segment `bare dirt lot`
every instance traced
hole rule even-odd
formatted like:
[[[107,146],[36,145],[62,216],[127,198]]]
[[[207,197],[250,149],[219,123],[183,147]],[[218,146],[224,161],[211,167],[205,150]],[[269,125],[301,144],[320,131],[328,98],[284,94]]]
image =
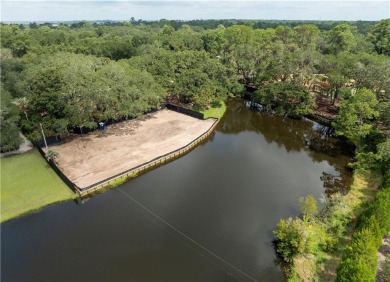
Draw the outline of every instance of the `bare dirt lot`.
[[[131,120],[108,126],[104,133],[96,131],[85,135],[74,135],[65,142],[59,145],[50,146],[60,154],[56,161],[59,167],[67,177],[79,187],[83,188],[144,163],[180,148],[188,144],[207,131],[213,124],[214,120],[200,120],[189,116],[165,109],[145,116],[141,119]]]

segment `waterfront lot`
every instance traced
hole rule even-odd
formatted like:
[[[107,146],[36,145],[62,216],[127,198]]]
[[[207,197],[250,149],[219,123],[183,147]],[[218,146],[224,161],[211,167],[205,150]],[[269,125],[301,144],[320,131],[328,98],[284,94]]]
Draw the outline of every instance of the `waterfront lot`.
[[[58,152],[57,164],[67,177],[79,187],[83,188],[103,180],[180,148],[188,144],[211,128],[215,120],[211,119],[207,120],[200,120],[189,116],[165,109],[151,114],[146,115],[141,118],[127,121],[108,126],[103,133],[98,131],[83,135],[74,135],[62,144],[52,146],[50,147]]]

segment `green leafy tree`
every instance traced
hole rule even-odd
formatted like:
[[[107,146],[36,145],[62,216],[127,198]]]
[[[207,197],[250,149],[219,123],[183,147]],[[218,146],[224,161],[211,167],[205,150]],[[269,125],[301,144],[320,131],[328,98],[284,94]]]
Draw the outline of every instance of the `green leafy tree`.
[[[296,40],[300,47],[312,48],[315,47],[316,42],[320,32],[319,28],[316,25],[312,24],[303,24],[305,25],[298,26],[294,28],[296,32]]]
[[[377,253],[377,248],[375,240],[371,230],[363,229],[355,234],[352,242],[347,248],[343,259],[337,269],[337,275],[336,282],[363,281],[375,281],[375,277],[378,264],[376,253]]]
[[[302,213],[303,213],[303,218],[309,220],[314,220],[318,213],[318,209],[317,202],[313,195],[310,195],[304,198],[302,196],[299,200],[300,205]]]
[[[331,30],[330,30],[328,39],[329,41],[330,49],[332,53],[336,54],[343,51],[353,51],[356,46],[356,40],[354,34],[356,30],[356,28],[346,23],[343,23],[336,26]]]
[[[277,251],[284,261],[288,262],[292,262],[295,257],[303,253],[306,249],[306,245],[308,238],[307,234],[304,229],[303,221],[299,219],[294,219],[290,218],[286,220],[281,219],[278,224],[276,228],[273,232],[277,240]]]
[[[206,52],[191,51],[175,52],[158,49],[152,52],[152,54],[147,54],[141,57],[132,58],[129,62],[132,67],[143,69],[154,75],[157,81],[166,88],[169,94],[185,103],[190,103],[194,102],[199,103],[203,106],[207,103],[216,100],[225,100],[229,93],[234,93],[240,90],[240,86],[238,83],[233,71],[222,64],[220,60],[216,58],[210,58]]]
[[[22,140],[19,134],[20,131],[17,125],[19,118],[17,107],[12,103],[11,96],[8,92],[4,90],[2,84],[0,87],[1,94],[0,103],[0,151],[5,152],[17,149],[22,142]]]
[[[53,55],[39,57],[32,63],[28,65],[23,73],[23,82],[25,86],[25,91],[24,95],[29,102],[26,111],[26,116],[36,128],[37,123],[43,123],[48,135],[57,134],[66,134],[69,127],[91,128],[96,127],[97,122],[112,119],[135,117],[153,108],[157,107],[166,94],[163,88],[156,83],[151,75],[144,71],[132,69],[128,64],[121,62],[115,62],[108,59],[69,53],[58,53]]]
[[[281,115],[296,115],[300,116],[311,113],[314,106],[314,101],[309,93],[306,88],[289,83],[283,82],[277,83],[271,83],[263,87],[259,90],[255,92],[253,99],[264,106],[266,110],[275,112]]]
[[[379,159],[383,162],[384,166],[390,168],[390,139],[385,140],[387,141],[381,143],[377,145],[378,155]]]
[[[346,77],[353,78],[356,82],[355,87],[359,89],[364,87],[369,89],[373,91],[382,99],[386,100],[390,100],[390,77],[388,74],[390,70],[390,57],[382,55],[365,54],[350,55],[344,56],[343,60],[348,63],[343,64],[343,72]]]
[[[389,56],[390,54],[390,19],[386,19],[379,21],[373,28],[371,34],[371,40],[374,45],[375,49],[378,54],[383,54]]]
[[[285,45],[289,43],[293,39],[295,35],[295,31],[289,27],[287,26],[278,26],[275,30],[276,35]]]
[[[384,103],[380,103],[379,107],[380,111],[380,116],[384,123],[387,127],[390,127],[390,102],[382,102]]]
[[[363,88],[348,100],[344,101],[340,107],[340,113],[338,118],[334,125],[336,129],[336,133],[341,136],[345,136],[355,144],[359,150],[362,146],[362,138],[366,137],[372,130],[374,126],[373,120],[379,116],[379,112],[377,109],[378,101],[375,94],[370,90]]]
[[[4,89],[10,93],[12,97],[17,97],[19,93],[18,89],[20,78],[20,74],[23,69],[22,60],[13,56],[11,49],[1,48],[0,51],[1,58],[0,62],[1,76],[1,81],[3,85]]]
[[[27,98],[26,97],[22,97],[14,100],[14,104],[18,106],[21,111],[22,111],[25,116],[26,120],[29,121],[28,112],[29,102]]]
[[[268,75],[268,81],[290,81],[294,79],[294,76],[299,68],[298,61],[299,63],[298,52],[298,47],[295,45],[287,45],[279,41],[272,45],[272,49],[271,57],[269,60],[269,64],[267,65],[265,70]]]
[[[177,31],[172,32],[168,34],[163,32],[163,46],[168,50],[177,51],[194,50],[199,51],[203,49],[203,42],[200,33],[194,31],[190,26],[185,24]]]
[[[226,43],[226,40],[224,36],[225,28],[223,25],[219,25],[217,29],[207,30],[202,33],[203,46],[204,50],[214,56],[219,56],[220,58],[222,53],[223,55],[223,48]]]
[[[328,79],[330,84],[330,88],[331,94],[330,92],[330,97],[332,101],[332,105],[334,105],[336,100],[339,96],[340,95],[340,91],[347,81],[347,78],[341,73],[336,70],[334,71],[330,71],[328,74]]]

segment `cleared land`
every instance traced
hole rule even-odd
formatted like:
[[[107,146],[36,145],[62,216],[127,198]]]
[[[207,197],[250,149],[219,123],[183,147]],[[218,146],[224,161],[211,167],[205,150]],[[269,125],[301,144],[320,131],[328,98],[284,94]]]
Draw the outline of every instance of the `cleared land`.
[[[64,143],[50,147],[59,153],[57,160],[58,165],[65,175],[80,188],[83,188],[149,161],[159,156],[166,154],[182,147],[188,144],[207,131],[212,125],[215,120],[201,120],[193,118],[189,116],[165,109],[152,114],[145,115],[142,120],[137,119],[123,122],[109,126],[104,133],[94,132],[80,136],[74,136]]]
[[[1,165],[1,222],[2,222],[17,216],[53,203],[77,197],[62,181],[36,150],[28,153],[6,157],[0,159]]]

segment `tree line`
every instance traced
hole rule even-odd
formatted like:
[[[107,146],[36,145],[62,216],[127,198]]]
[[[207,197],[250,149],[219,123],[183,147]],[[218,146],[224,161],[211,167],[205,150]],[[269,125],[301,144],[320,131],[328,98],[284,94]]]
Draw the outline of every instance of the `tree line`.
[[[133,19],[128,22],[100,24],[85,22],[70,25],[62,24],[57,25],[32,23],[27,27],[15,24],[1,24],[1,79],[3,90],[11,95],[12,104],[2,103],[6,113],[8,107],[19,107],[19,119],[12,124],[18,125],[32,140],[39,136],[38,124],[42,123],[48,135],[66,134],[76,127],[81,128],[96,127],[96,122],[135,117],[155,107],[167,97],[197,108],[206,108],[216,100],[224,100],[230,95],[240,95],[248,84],[258,89],[254,96],[255,101],[267,104],[269,110],[283,114],[296,114],[301,115],[311,112],[314,106],[314,97],[309,92],[313,84],[322,85],[321,93],[331,101],[349,98],[352,88],[345,86],[353,80],[353,89],[366,88],[373,92],[384,106],[389,99],[390,91],[390,79],[388,75],[390,68],[390,48],[388,42],[390,21],[349,23],[321,22],[312,23],[298,22],[256,21],[240,21],[228,20],[222,24],[217,21],[172,22],[164,20],[149,23]],[[390,120],[384,109],[379,117],[386,121]],[[319,79],[315,74],[325,74]],[[255,26],[266,23],[270,26]]]

